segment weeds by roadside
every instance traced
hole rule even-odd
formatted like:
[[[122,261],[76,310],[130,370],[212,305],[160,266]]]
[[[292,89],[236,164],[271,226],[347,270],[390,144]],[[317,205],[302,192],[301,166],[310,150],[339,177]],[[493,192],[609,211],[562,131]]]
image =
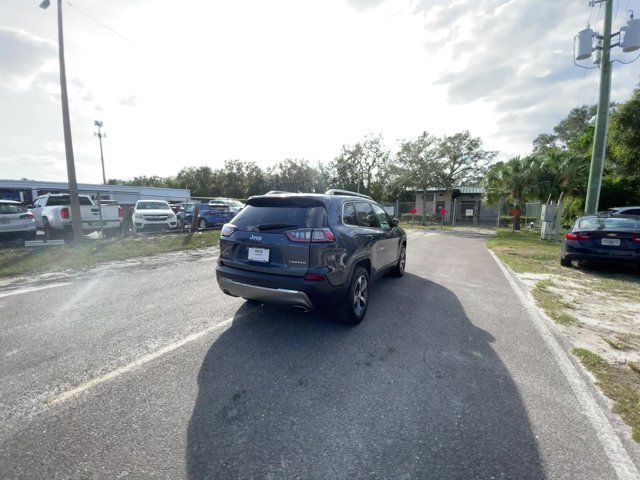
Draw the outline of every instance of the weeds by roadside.
[[[638,373],[637,364],[627,366],[621,365],[611,365],[605,359],[586,349],[576,348],[572,351],[581,361],[584,366],[595,376],[597,384],[606,396],[614,401],[614,413],[619,414],[622,418],[632,429],[632,434],[635,441],[640,443],[640,377]]]
[[[548,289],[554,284],[551,280],[547,279],[538,282],[531,292],[536,301],[554,321],[562,325],[571,325],[579,323],[578,319],[574,316],[568,313],[566,310],[572,308],[572,305],[558,295]]]
[[[205,231],[185,234],[175,234],[171,233],[156,235],[132,237],[103,241],[92,241],[73,246],[69,245],[64,245],[45,247],[11,248],[0,249],[0,277],[39,273],[71,269],[81,269],[91,267],[103,262],[125,260],[136,257],[145,256],[182,250],[191,250],[218,245],[219,231]]]

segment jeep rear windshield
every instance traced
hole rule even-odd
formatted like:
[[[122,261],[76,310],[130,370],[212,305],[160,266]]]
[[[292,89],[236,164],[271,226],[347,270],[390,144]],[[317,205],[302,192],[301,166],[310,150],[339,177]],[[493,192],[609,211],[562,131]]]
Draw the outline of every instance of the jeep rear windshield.
[[[267,230],[276,232],[296,228],[321,228],[326,226],[327,220],[327,213],[323,203],[317,200],[300,198],[261,198],[250,200],[247,205],[231,222],[241,230]]]

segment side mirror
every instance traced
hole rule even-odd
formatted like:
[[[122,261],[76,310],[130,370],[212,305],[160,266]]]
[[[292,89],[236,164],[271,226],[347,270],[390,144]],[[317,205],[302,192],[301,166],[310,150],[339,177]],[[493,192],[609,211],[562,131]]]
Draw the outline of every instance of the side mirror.
[[[399,221],[397,218],[392,218],[391,220],[391,224],[393,228],[398,227],[400,222]]]

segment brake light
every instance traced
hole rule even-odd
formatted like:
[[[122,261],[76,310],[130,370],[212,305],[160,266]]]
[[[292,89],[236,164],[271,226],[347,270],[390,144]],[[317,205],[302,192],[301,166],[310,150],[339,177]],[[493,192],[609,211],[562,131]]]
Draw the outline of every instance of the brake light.
[[[287,238],[291,241],[299,243],[322,243],[333,242],[335,241],[335,237],[329,228],[325,228],[321,229],[304,229],[292,230],[285,232]]]
[[[635,243],[640,243],[640,236],[636,235],[633,235],[632,240]]]
[[[118,209],[118,217],[121,218],[123,217],[123,211],[122,207],[119,206]]]
[[[65,207],[60,210],[60,217],[63,219],[69,219],[69,209]]]
[[[572,233],[570,232],[565,235],[565,239],[570,240],[587,240],[591,239],[591,235],[590,234],[582,233]]]
[[[21,219],[33,219],[34,217],[32,213],[31,212],[27,212],[19,217]]]
[[[311,281],[323,281],[325,277],[321,274],[307,274],[304,276],[304,280]]]

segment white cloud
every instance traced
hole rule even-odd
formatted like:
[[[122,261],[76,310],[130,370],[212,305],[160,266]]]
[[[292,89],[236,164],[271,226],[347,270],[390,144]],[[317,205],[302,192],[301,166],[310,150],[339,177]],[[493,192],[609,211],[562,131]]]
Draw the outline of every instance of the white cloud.
[[[527,153],[534,135],[549,130],[575,105],[592,101],[597,75],[594,70],[586,74],[572,65],[571,37],[585,25],[590,11],[583,2],[560,2],[556,0],[326,0],[319,2],[245,0],[241,2],[192,1],[177,10],[175,0],[85,0],[83,9],[123,36],[115,34],[68,6],[64,9],[71,118],[79,181],[100,181],[99,152],[93,133],[93,120],[103,120],[108,136],[104,143],[108,177],[128,178],[137,175],[170,175],[184,166],[201,165],[220,166],[228,157],[254,161],[266,167],[287,157],[330,161],[344,143],[353,143],[368,133],[382,133],[389,143],[427,131],[440,136],[467,129],[484,138],[486,148],[509,154]],[[53,9],[42,11],[22,0],[2,0],[0,15],[5,26],[0,31],[0,155],[3,159],[0,176],[21,177],[41,158],[44,172],[51,170],[50,157],[64,165],[64,153],[50,147],[62,143],[55,21]],[[614,69],[612,99],[622,100],[630,94],[640,72],[640,62]],[[8,161],[27,154],[29,162]],[[619,13],[616,28],[622,23],[624,13]],[[8,44],[17,48],[7,54]]]

